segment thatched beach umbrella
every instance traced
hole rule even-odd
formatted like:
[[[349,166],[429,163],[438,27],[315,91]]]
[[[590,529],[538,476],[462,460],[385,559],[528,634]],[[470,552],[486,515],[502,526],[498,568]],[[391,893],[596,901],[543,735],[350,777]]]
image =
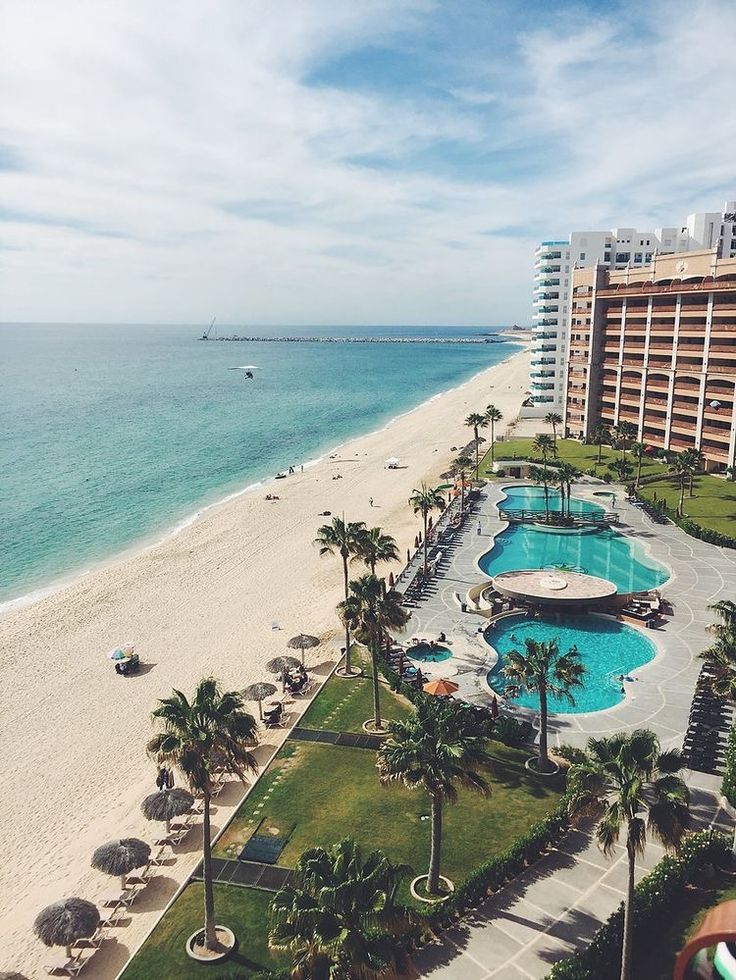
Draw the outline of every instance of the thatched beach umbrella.
[[[314,648],[320,644],[319,638],[311,635],[304,634],[300,634],[288,640],[287,647],[291,649],[300,649],[302,666],[305,666],[305,656],[304,651],[308,648]]]
[[[72,959],[71,947],[82,938],[88,938],[94,935],[100,923],[100,915],[95,904],[77,897],[71,897],[48,906],[39,913],[34,922],[34,933],[46,946],[65,946],[67,958]]]
[[[93,868],[109,875],[119,875],[121,879],[121,888],[125,888],[125,876],[137,868],[143,867],[149,860],[151,849],[149,845],[140,839],[133,838],[113,839],[94,850],[91,863]]]
[[[192,794],[182,788],[175,788],[170,790],[163,790],[151,794],[144,799],[141,804],[141,809],[146,819],[165,822],[167,835],[170,831],[170,821],[176,817],[188,812],[194,804],[194,798]]]
[[[266,669],[271,673],[276,674],[282,674],[286,671],[300,666],[300,662],[297,658],[290,656],[279,656],[269,661],[266,665]]]
[[[263,721],[263,713],[262,704],[263,700],[277,692],[277,686],[269,682],[258,682],[248,686],[240,692],[245,700],[258,702],[260,720]]]

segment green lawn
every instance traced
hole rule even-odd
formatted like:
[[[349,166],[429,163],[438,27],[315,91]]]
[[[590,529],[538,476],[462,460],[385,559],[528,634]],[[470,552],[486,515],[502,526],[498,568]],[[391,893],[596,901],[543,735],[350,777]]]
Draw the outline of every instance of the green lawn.
[[[571,463],[583,472],[596,467],[601,476],[605,473],[609,464],[622,457],[621,451],[605,445],[601,447],[601,465],[597,463],[599,448],[595,445],[587,445],[575,440],[557,438],[558,460]],[[537,455],[532,448],[533,438],[518,438],[495,443],[494,450],[496,459],[526,459]],[[642,477],[665,472],[666,468],[661,461],[654,461],[644,458],[642,465]],[[490,455],[488,452],[481,463],[481,477],[492,479],[493,475],[490,469]],[[636,473],[636,462],[628,451],[626,455]],[[540,431],[546,431],[546,427],[540,424]],[[550,458],[550,462],[554,464],[554,459]]]
[[[202,924],[203,910],[203,889],[200,882],[191,883],[157,925],[154,931],[125,971],[123,980],[149,980],[169,978],[184,980],[191,978],[209,978],[213,980],[236,980],[267,969],[283,969],[289,965],[289,956],[270,952],[267,945],[268,925],[268,907],[272,896],[269,892],[224,885],[215,885],[215,902],[217,922],[227,926],[235,932],[238,940],[237,949],[225,964],[216,967],[198,965],[185,954],[184,945],[187,938]]]
[[[320,693],[299,722],[300,727],[322,730],[357,732],[362,732],[362,723],[373,716],[373,705],[372,682],[368,676],[357,679],[348,679],[333,675],[324,686]],[[380,692],[382,721],[396,720],[410,714],[412,707],[408,701],[392,692],[385,681],[381,680]]]
[[[685,515],[700,525],[736,538],[736,483],[719,477],[704,475],[694,478],[694,496],[690,497],[686,489],[684,508]],[[649,500],[660,499],[665,499],[668,506],[674,511],[679,503],[680,492],[679,479],[669,478],[640,488],[640,495]]]
[[[671,908],[667,925],[659,928],[655,935],[647,935],[640,949],[635,950],[634,967],[635,975],[654,980],[671,980],[676,956],[686,941],[697,929],[707,911],[721,902],[736,898],[736,886],[725,876],[721,876],[710,886],[689,886],[682,891],[676,904]]]
[[[219,857],[235,857],[255,829],[290,837],[277,863],[292,868],[305,848],[316,845],[329,845],[351,834],[365,847],[381,847],[395,861],[404,862],[423,873],[429,860],[429,803],[423,792],[410,792],[396,785],[386,789],[379,784],[374,751],[291,741],[285,754],[281,752],[243,805],[214,850]],[[444,825],[443,871],[458,882],[480,862],[504,850],[532,824],[543,818],[556,805],[562,790],[561,782],[539,779],[522,768],[529,753],[492,742],[492,752],[497,761],[490,800],[462,792],[459,803],[446,809]]]

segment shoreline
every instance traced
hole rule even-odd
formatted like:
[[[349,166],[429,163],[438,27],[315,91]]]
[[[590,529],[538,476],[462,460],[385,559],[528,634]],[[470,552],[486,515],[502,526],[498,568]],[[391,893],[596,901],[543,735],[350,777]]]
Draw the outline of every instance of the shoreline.
[[[29,607],[79,583],[83,579],[163,545],[192,526],[208,512],[275,482],[274,475],[260,478],[209,502],[202,502],[196,510],[181,518],[172,527],[165,523],[161,528],[138,537],[107,555],[94,560],[87,568],[76,570],[69,570],[53,577],[49,582],[22,594],[0,601],[0,620],[7,615]],[[385,424],[367,432],[356,432],[338,444],[321,450],[317,449],[318,455],[293,464],[297,470],[302,466],[304,471],[324,461],[328,456],[357,439],[382,433],[399,421],[438,399],[470,384],[487,371],[504,364],[527,348],[523,340],[515,340],[519,348],[501,361],[477,371],[457,384],[432,395],[410,408],[391,417]],[[502,342],[507,343],[515,342],[509,339]]]
[[[385,423],[379,430],[347,440],[333,447],[340,459],[323,458],[279,484],[280,501],[264,502],[263,493],[246,492],[212,506],[172,538],[90,574],[50,596],[0,618],[4,674],[2,693],[6,740],[1,777],[5,786],[8,814],[0,829],[4,860],[0,873],[3,913],[0,923],[5,968],[40,976],[48,951],[32,936],[32,920],[43,906],[72,894],[94,900],[110,890],[110,880],[89,867],[93,849],[114,836],[135,836],[150,841],[158,829],[143,819],[139,801],[153,789],[155,769],[145,755],[152,707],[175,687],[189,692],[203,675],[216,675],[227,689],[240,689],[267,676],[264,663],[285,651],[288,637],[304,631],[321,637],[321,646],[307,653],[307,664],[319,681],[339,657],[341,629],[334,610],[343,593],[340,558],[321,557],[312,543],[325,510],[381,527],[396,538],[402,556],[411,545],[421,524],[406,503],[420,480],[435,481],[470,435],[464,417],[494,401],[509,422],[518,412],[528,380],[528,352],[522,350]],[[129,922],[84,970],[92,980],[114,977],[200,859],[196,830],[173,864],[162,869],[133,908]],[[144,668],[126,679],[115,674],[105,652],[122,641],[135,643]],[[229,819],[244,793],[234,782],[218,797],[213,834]],[[266,732],[260,751],[264,762],[283,733]],[[386,471],[385,458],[399,456],[403,467]]]

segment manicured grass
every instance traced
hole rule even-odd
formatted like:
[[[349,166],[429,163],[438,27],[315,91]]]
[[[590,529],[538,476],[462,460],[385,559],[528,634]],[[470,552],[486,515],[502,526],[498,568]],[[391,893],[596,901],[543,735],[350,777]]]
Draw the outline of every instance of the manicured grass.
[[[601,464],[597,464],[598,454],[598,445],[587,445],[575,440],[557,438],[557,460],[570,463],[582,471],[586,471],[595,468],[601,477],[605,473],[609,464],[622,457],[621,451],[605,445],[601,447]],[[494,449],[496,460],[517,459],[525,459],[538,456],[532,448],[533,438],[520,438],[496,443]],[[655,461],[645,458],[642,463],[642,477],[665,472],[667,467],[660,461]],[[490,469],[490,456],[488,452],[481,463],[481,476],[493,480],[494,476]],[[628,451],[625,457],[631,462],[635,475],[637,465],[636,461]],[[547,432],[547,427],[540,424],[540,432]],[[554,459],[550,457],[550,463],[554,464]]]
[[[322,730],[354,732],[362,732],[362,723],[373,716],[373,700],[372,683],[369,676],[356,679],[348,679],[333,675],[324,686],[316,699],[299,722],[300,727]],[[380,693],[382,721],[396,720],[407,716],[413,709],[408,701],[392,692],[385,681],[381,680]]]
[[[719,477],[704,475],[694,478],[694,497],[689,497],[687,489],[685,493],[684,506],[685,516],[704,527],[710,528],[721,533],[736,537],[736,483]],[[674,511],[679,503],[680,493],[679,478],[669,478],[640,488],[640,495],[649,500],[660,499],[665,499],[669,508]]]
[[[429,801],[421,791],[411,792],[399,786],[382,787],[378,780],[375,752],[361,749],[292,742],[290,759],[279,754],[214,849],[217,856],[234,858],[263,819],[269,831],[292,834],[277,863],[292,868],[305,848],[316,845],[327,846],[349,835],[368,848],[381,847],[395,861],[405,862],[422,874],[429,861]],[[490,780],[493,794],[489,800],[462,791],[458,804],[445,808],[442,871],[458,883],[480,862],[505,850],[520,834],[555,808],[563,787],[559,781],[537,778],[522,768],[529,752],[510,748],[494,742],[491,749],[498,765]]]
[[[736,888],[730,879],[722,875],[710,886],[689,886],[682,891],[675,906],[671,907],[666,926],[658,929],[655,935],[647,935],[639,948],[635,950],[634,973],[649,980],[671,980],[676,955],[690,936],[696,931],[707,911],[722,902],[736,898]]]
[[[203,888],[200,882],[191,883],[158,924],[150,937],[125,971],[123,980],[140,980],[206,978],[213,980],[238,980],[267,969],[283,969],[289,966],[289,954],[275,954],[268,949],[268,906],[273,896],[269,892],[224,885],[215,885],[216,922],[233,929],[238,941],[237,949],[225,963],[218,966],[199,965],[187,957],[184,946],[187,939],[203,922]]]

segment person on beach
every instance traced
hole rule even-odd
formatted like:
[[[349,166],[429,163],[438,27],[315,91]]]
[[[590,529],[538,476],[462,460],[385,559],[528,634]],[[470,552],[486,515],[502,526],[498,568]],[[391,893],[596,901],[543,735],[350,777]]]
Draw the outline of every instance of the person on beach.
[[[373,508],[374,504],[374,498],[370,496],[369,501],[370,507]]]

